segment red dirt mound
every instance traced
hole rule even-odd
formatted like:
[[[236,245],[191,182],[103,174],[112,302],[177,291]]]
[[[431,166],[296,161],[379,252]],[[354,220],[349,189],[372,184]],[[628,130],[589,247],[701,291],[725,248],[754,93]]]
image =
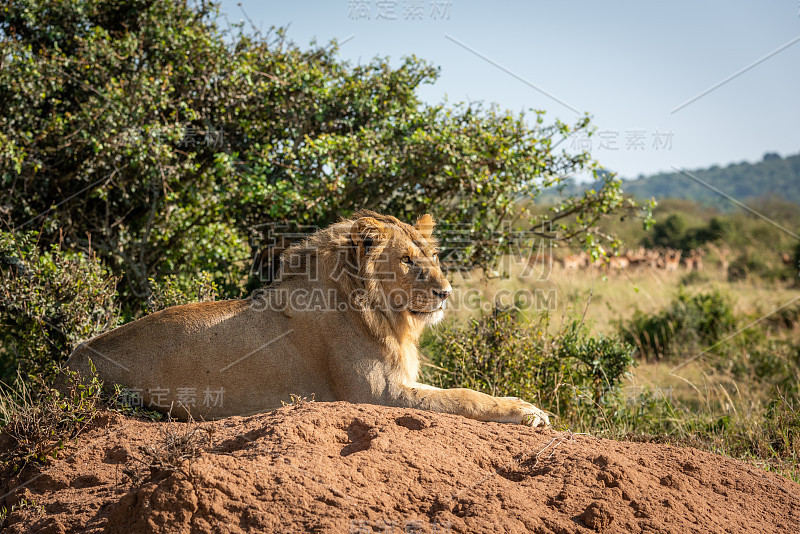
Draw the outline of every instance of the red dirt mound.
[[[7,505],[24,498],[29,503],[8,516],[8,532],[357,532],[529,532],[546,533],[599,532],[800,532],[800,485],[734,460],[688,448],[620,442],[527,427],[476,422],[459,417],[411,410],[342,403],[307,403],[256,416],[206,423],[184,424],[150,423],[110,414],[81,438],[77,446],[5,501]],[[183,436],[203,444],[198,456],[171,469],[166,438],[178,444]]]

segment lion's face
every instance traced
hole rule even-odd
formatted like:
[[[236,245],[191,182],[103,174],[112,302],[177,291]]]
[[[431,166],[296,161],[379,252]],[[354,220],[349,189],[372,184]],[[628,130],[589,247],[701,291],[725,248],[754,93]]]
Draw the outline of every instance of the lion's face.
[[[443,318],[447,299],[453,289],[440,268],[437,243],[432,237],[433,219],[426,214],[418,220],[415,226],[404,224],[385,224],[371,217],[359,218],[353,225],[351,236],[359,248],[358,253],[365,264],[361,271],[379,284],[386,301],[392,312],[409,316],[429,324],[434,324]]]

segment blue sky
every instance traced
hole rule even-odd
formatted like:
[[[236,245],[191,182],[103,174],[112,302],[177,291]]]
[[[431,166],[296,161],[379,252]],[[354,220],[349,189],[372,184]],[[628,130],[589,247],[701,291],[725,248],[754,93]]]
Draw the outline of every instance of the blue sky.
[[[576,149],[582,142],[604,166],[629,178],[679,167],[689,169],[760,159],[765,152],[777,152],[784,156],[800,152],[800,4],[798,0],[740,1],[574,1],[484,2],[460,0],[274,1],[222,1],[222,10],[232,22],[243,18],[242,8],[257,26],[289,26],[288,35],[296,44],[305,45],[315,38],[322,43],[350,38],[341,48],[341,57],[356,62],[384,55],[395,61],[412,53],[441,67],[441,76],[435,85],[423,87],[419,95],[427,102],[480,100],[512,110],[545,109],[550,120],[557,117],[568,122],[580,116],[573,110],[590,112],[600,137],[575,141]],[[785,45],[783,49],[681,109],[675,109]]]

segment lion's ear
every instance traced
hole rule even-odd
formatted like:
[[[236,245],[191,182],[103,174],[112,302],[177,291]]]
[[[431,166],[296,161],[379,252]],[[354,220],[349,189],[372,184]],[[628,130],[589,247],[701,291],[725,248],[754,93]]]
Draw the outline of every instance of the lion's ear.
[[[384,225],[377,220],[371,217],[363,217],[355,221],[351,229],[350,236],[352,241],[357,248],[362,248],[365,255],[376,245],[383,240],[386,230]]]
[[[427,239],[431,238],[435,224],[434,220],[432,216],[428,214],[425,214],[417,219],[415,226],[422,236]]]

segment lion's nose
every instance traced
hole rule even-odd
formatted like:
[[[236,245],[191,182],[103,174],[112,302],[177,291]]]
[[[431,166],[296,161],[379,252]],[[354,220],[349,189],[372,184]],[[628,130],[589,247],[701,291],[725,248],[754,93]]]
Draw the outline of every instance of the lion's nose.
[[[442,290],[433,290],[434,295],[442,300],[446,300],[451,293],[452,293],[452,289],[446,289]]]

